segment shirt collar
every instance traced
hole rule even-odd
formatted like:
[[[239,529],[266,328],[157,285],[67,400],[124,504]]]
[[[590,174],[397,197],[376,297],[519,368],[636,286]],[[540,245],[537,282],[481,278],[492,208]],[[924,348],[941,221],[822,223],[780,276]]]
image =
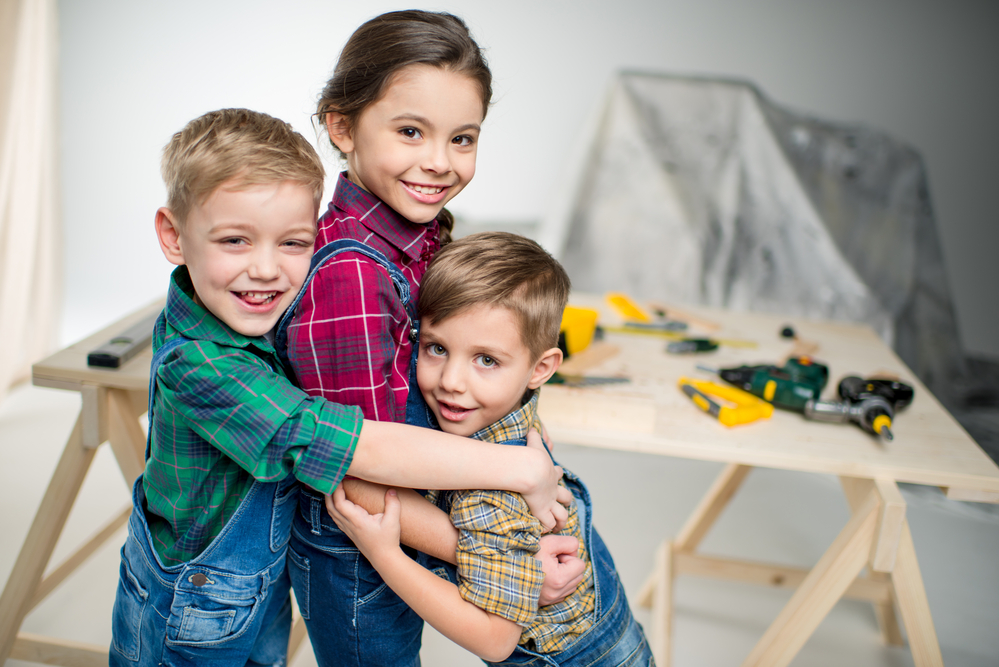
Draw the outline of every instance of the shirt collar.
[[[188,338],[207,341],[231,347],[245,348],[251,345],[265,352],[274,353],[273,345],[264,337],[247,337],[232,329],[194,300],[194,289],[186,266],[178,266],[172,274],[164,312],[167,326],[167,338],[172,331]]]
[[[498,443],[526,439],[529,430],[534,423],[536,414],[540,388],[531,391],[528,400],[518,409],[510,413],[501,419],[471,435],[471,437],[478,440]]]
[[[429,233],[433,235],[429,238],[438,238],[438,224],[437,219],[427,224],[417,224],[403,217],[375,196],[352,182],[345,171],[340,174],[329,208],[330,212],[336,215],[334,210],[351,215],[355,215],[361,224],[414,261],[420,258],[425,243],[424,238]]]

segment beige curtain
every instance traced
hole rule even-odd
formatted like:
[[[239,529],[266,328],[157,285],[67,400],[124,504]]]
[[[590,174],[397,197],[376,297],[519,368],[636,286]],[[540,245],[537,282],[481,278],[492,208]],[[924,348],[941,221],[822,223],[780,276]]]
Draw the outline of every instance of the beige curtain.
[[[61,281],[61,258],[58,166],[57,59],[58,49],[57,0],[0,0],[0,399],[13,384],[29,377],[31,364],[53,351],[55,345]]]

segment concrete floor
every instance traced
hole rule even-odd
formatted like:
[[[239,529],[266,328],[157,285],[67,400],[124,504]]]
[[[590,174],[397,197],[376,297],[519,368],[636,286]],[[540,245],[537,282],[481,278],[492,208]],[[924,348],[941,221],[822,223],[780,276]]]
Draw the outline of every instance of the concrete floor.
[[[948,501],[934,489],[905,487],[909,519],[944,659],[952,667],[999,666],[999,514],[994,507]],[[676,533],[720,468],[718,464],[556,445],[555,457],[587,481],[595,501],[595,523],[610,548],[629,594],[634,598],[650,566],[657,542]],[[848,509],[834,477],[760,469],[753,472],[701,547],[712,554],[807,566],[815,563],[847,520]],[[0,580],[6,581],[79,409],[79,394],[21,385],[0,404],[0,535]],[[738,665],[790,597],[790,592],[683,576],[677,582],[673,656],[676,667]],[[125,535],[124,529],[25,619],[23,631],[104,645],[110,642],[109,620],[118,568],[118,551]],[[837,604],[792,664],[799,666],[897,667],[914,664],[907,649],[883,646],[870,605],[848,601]],[[52,562],[57,563],[128,501],[129,493],[108,446],[99,450]],[[424,634],[423,665],[474,666],[482,663],[429,628]],[[291,662],[297,667],[316,664],[307,648]],[[648,611],[635,610],[640,622],[649,623]],[[7,667],[29,664],[10,660]]]

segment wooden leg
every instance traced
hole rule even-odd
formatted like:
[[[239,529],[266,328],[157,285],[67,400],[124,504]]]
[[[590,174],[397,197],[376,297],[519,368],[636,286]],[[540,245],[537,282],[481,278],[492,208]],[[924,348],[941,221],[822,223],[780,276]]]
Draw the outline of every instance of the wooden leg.
[[[904,642],[894,604],[894,587],[890,578],[884,573],[886,564],[889,571],[894,565],[902,523],[904,521],[905,503],[895,483],[891,481],[846,477],[839,478],[849,505],[855,513],[859,508],[867,494],[876,489],[882,500],[882,508],[876,533],[878,537],[868,565],[870,580],[881,582],[886,581],[891,589],[888,599],[873,602],[875,615],[884,641],[890,645],[903,646]],[[890,553],[890,563],[885,563],[885,553]],[[879,554],[881,554],[881,562],[875,567]]]
[[[943,667],[943,661],[918,564],[908,522],[904,521],[902,527],[895,567],[891,575],[899,608],[907,633],[910,647],[916,667]]]
[[[655,559],[654,575],[656,583],[653,593],[652,608],[651,635],[650,646],[656,662],[659,667],[669,667],[671,659],[671,643],[673,608],[673,582],[674,578],[673,559],[673,546],[671,542],[665,540],[657,551]]]
[[[740,486],[752,467],[738,464],[728,464],[718,477],[679,533],[673,544],[674,551],[678,553],[689,553],[695,551],[698,546]]]
[[[30,608],[33,597],[94,457],[96,450],[84,447],[82,443],[82,414],[78,418],[41,503],[0,599],[0,664],[4,663],[9,655],[22,622]]]
[[[49,638],[27,633],[19,633],[17,641],[11,653],[12,659],[52,665],[65,665],[75,667],[107,667],[109,658],[107,646],[102,646],[62,639]]]
[[[145,459],[145,435],[138,420],[142,413],[136,411],[128,391],[116,389],[107,389],[108,410],[108,439],[129,490],[144,469]]]
[[[288,664],[292,661],[303,643],[308,639],[307,628],[303,618],[295,613],[292,625],[289,642],[288,651]]]
[[[782,667],[788,665],[830,610],[856,578],[870,557],[880,505],[878,495],[871,493],[801,585],[744,662],[743,667],[757,666]]]

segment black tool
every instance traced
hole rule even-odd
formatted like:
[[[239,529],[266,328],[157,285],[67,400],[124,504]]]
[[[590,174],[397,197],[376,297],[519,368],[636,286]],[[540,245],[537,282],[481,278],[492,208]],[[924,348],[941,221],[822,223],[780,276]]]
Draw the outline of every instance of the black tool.
[[[153,328],[160,313],[155,313],[137,323],[125,331],[88,353],[87,364],[92,367],[117,368],[133,357],[151,343]]]
[[[892,379],[865,379],[855,376],[847,376],[839,383],[838,390],[840,401],[829,401],[811,400],[806,403],[804,413],[807,418],[819,421],[834,422],[842,422],[853,421],[867,431],[891,441],[894,437],[891,431],[892,421],[896,413],[910,404],[914,395],[914,389],[909,385]]]

